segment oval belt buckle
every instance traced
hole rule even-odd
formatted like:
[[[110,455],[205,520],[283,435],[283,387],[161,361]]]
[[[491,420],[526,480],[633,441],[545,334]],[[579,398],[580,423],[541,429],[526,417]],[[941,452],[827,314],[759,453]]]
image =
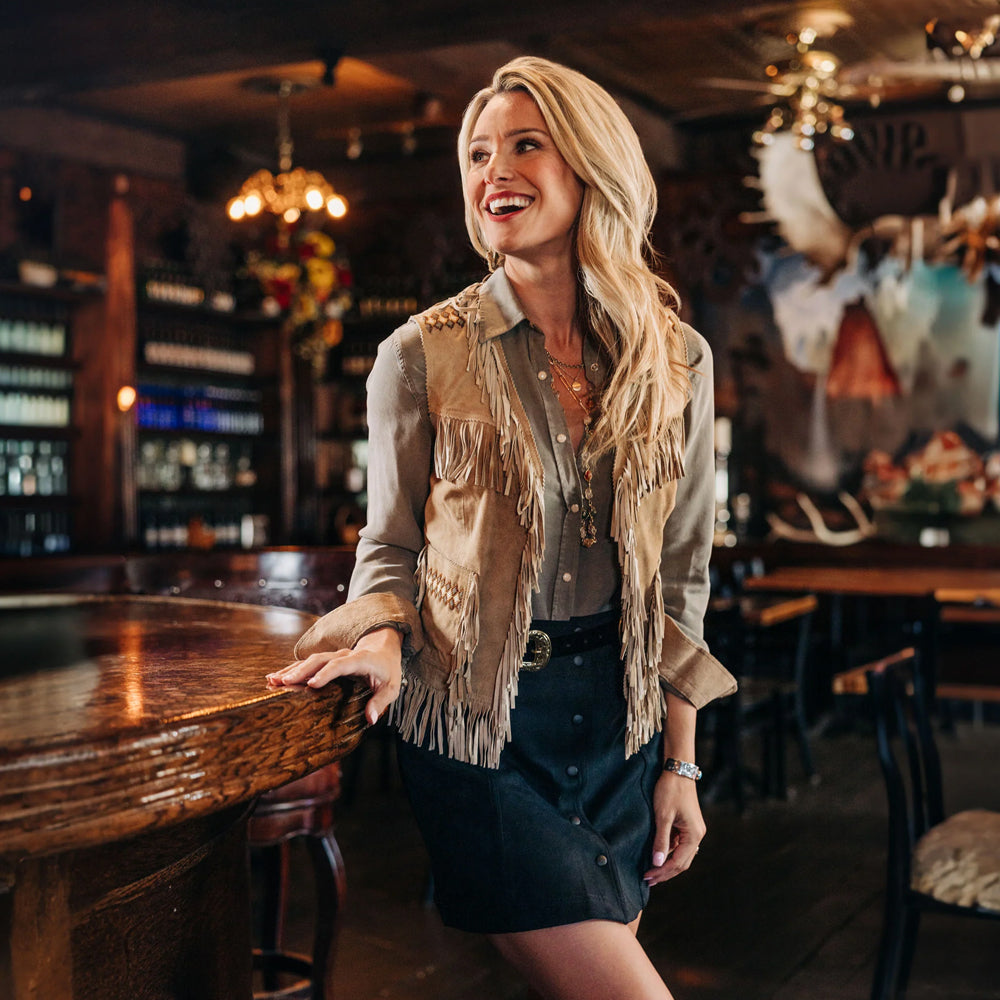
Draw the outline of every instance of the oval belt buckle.
[[[528,634],[528,642],[521,668],[530,671],[538,671],[545,667],[551,658],[552,650],[551,638],[544,631],[536,630],[530,630]]]

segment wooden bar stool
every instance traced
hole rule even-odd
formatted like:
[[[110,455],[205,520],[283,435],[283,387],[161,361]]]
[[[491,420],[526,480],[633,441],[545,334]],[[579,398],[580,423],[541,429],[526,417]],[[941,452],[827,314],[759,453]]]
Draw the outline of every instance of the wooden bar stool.
[[[260,797],[248,823],[250,849],[259,859],[262,882],[260,947],[254,951],[253,964],[264,991],[254,993],[255,1000],[333,1000],[332,968],[340,914],[347,890],[343,861],[334,833],[334,804],[340,795],[340,764],[336,762]],[[311,957],[283,950],[287,897],[290,841],[303,837],[312,865],[316,897],[316,917]]]

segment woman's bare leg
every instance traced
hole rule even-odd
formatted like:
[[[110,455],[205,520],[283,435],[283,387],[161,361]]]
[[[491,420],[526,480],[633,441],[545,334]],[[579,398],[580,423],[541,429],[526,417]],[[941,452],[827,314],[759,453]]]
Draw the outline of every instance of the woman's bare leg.
[[[494,935],[490,937],[500,952],[546,1000],[672,1000],[672,996],[635,936],[638,919],[627,925],[605,920],[591,920],[578,923],[531,931]]]

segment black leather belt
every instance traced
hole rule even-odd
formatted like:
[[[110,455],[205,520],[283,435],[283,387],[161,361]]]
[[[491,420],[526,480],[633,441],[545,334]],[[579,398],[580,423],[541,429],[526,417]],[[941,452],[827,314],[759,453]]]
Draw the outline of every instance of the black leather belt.
[[[534,672],[545,667],[552,658],[575,654],[613,643],[620,638],[619,621],[615,618],[600,625],[552,636],[542,629],[530,629],[528,636],[528,640],[522,663],[522,669]]]

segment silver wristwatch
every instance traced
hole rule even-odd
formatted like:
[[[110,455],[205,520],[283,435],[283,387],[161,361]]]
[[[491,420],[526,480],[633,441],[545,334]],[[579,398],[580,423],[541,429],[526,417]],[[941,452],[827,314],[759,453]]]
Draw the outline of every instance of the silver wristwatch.
[[[675,759],[671,757],[666,759],[663,766],[663,770],[675,773],[681,776],[697,781],[702,778],[702,771],[696,764],[689,762]]]

